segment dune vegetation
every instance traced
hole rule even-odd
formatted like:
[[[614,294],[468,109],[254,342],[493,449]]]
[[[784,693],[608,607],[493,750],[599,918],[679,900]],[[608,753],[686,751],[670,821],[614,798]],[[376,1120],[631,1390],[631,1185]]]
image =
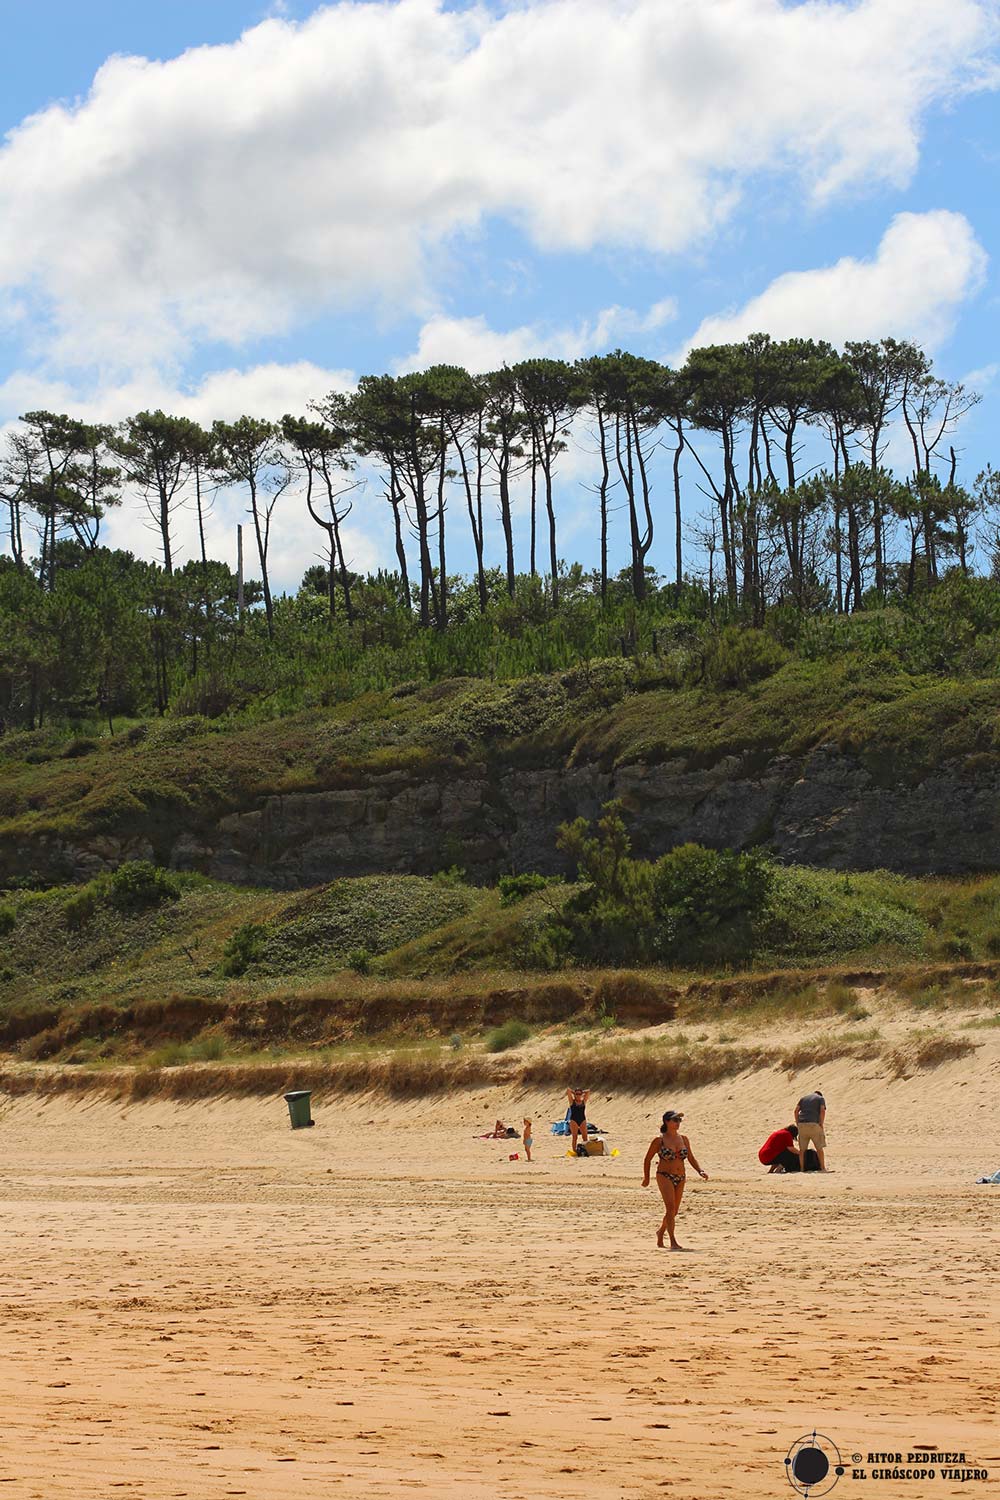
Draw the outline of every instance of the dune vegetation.
[[[858,991],[891,992],[909,1012],[960,1012],[974,1004],[988,1013],[1000,971],[1000,876],[960,880],[916,880],[878,872],[861,875],[772,867],[765,906],[755,916],[737,960],[713,961],[711,948],[696,945],[684,962],[612,967],[564,952],[552,965],[552,929],[565,932],[566,912],[593,896],[589,882],[503,880],[498,888],[467,886],[456,872],[433,878],[386,876],[343,880],[303,893],[232,887],[136,863],[82,886],[8,891],[1,904],[0,1045],[22,1062],[60,1060],[97,1068],[159,1056],[169,1066],[345,1048],[368,1059],[383,1048],[504,1054],[544,1027],[565,1026],[610,1041],[624,1028],[657,1026],[678,1018],[779,1018],[793,1013],[810,1024],[824,1017],[855,1026],[867,1016]]]

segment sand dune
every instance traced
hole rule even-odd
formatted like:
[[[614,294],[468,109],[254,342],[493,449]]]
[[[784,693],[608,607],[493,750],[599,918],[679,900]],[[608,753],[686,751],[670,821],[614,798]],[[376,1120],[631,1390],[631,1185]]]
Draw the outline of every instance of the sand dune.
[[[575,1162],[541,1124],[561,1113],[558,1098],[479,1093],[403,1106],[380,1099],[318,1100],[315,1130],[290,1133],[281,1100],[137,1105],[18,1098],[0,1112],[4,1350],[0,1381],[6,1431],[0,1462],[0,1493],[28,1497],[249,1497],[426,1495],[468,1497],[751,1497],[790,1494],[782,1460],[792,1441],[817,1425],[848,1455],[937,1443],[998,1472],[996,1276],[1000,1190],[973,1186],[981,1169],[1000,1167],[1000,1039],[990,1032],[978,1055],[899,1082],[842,1062],[800,1079],[757,1073],[670,1100],[607,1096],[595,1078],[591,1113],[612,1130],[619,1158]],[[639,1186],[641,1157],[663,1107],[679,1104],[710,1183],[691,1183],[682,1221],[685,1257],[656,1251],[657,1197]],[[831,1176],[768,1179],[754,1159],[759,1139],[788,1116],[790,1101],[819,1078],[828,1093]],[[508,1161],[511,1146],[472,1139],[499,1114],[516,1120],[527,1107],[539,1122],[537,1164]],[[992,1493],[989,1484],[878,1485],[877,1494]]]

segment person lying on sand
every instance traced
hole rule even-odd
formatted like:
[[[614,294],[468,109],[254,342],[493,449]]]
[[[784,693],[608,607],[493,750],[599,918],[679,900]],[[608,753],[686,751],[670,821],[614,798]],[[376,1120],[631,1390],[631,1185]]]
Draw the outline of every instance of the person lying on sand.
[[[569,1113],[571,1136],[571,1146],[575,1155],[579,1135],[585,1145],[588,1140],[588,1127],[586,1117],[586,1105],[589,1098],[589,1091],[578,1088],[568,1088],[565,1093],[569,1103]]]
[[[669,1235],[671,1251],[683,1249],[676,1240],[674,1231],[686,1180],[685,1161],[690,1160],[692,1166],[703,1180],[708,1181],[708,1174],[702,1169],[693,1155],[688,1137],[680,1134],[679,1127],[684,1112],[666,1111],[662,1117],[661,1134],[651,1142],[644,1161],[643,1187],[648,1186],[650,1181],[650,1166],[655,1156],[659,1158],[656,1174],[657,1182],[664,1204],[664,1217],[657,1235],[657,1245],[663,1249],[665,1232]]]

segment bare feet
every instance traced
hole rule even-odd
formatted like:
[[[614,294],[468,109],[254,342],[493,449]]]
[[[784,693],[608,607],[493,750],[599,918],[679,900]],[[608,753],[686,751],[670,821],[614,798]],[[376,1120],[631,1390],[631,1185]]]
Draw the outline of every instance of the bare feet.
[[[680,1246],[678,1242],[672,1241],[669,1247],[671,1251],[683,1251],[686,1247]]]

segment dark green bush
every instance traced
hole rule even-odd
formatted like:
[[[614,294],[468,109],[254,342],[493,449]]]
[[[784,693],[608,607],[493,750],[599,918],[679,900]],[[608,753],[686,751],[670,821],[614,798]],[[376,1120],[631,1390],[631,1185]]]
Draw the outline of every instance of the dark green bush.
[[[564,919],[547,922],[542,928],[529,934],[523,942],[512,951],[512,958],[516,965],[522,969],[552,972],[560,969],[573,960],[572,934],[568,922]]]
[[[755,851],[740,853],[730,850],[716,850],[689,843],[675,849],[655,863],[652,880],[652,902],[663,952],[679,958],[699,956],[710,940],[717,951],[723,950],[727,956],[748,952],[752,946],[754,925],[766,909],[775,876],[771,863]]]
[[[788,659],[788,652],[770,635],[760,630],[736,626],[727,626],[708,642],[704,655],[704,678],[715,687],[744,687],[748,684],[769,677],[779,670]]]
[[[565,951],[579,960],[615,964],[649,956],[655,949],[655,923],[651,900],[651,864],[629,858],[630,841],[622,817],[622,803],[607,803],[594,833],[584,818],[561,826],[557,838],[557,847],[574,862],[584,887],[567,902],[560,916],[550,923],[554,951]]]
[[[525,873],[501,876],[499,882],[500,904],[504,907],[514,905],[536,890],[543,888],[549,883],[546,877],[536,873]]]
[[[6,904],[0,907],[0,937],[4,937],[10,934],[14,929],[16,925],[16,915],[14,909]]]
[[[69,897],[64,906],[63,911],[66,924],[71,930],[77,931],[92,920],[98,907],[98,892],[94,885],[87,885]]]
[[[260,961],[263,956],[266,930],[263,924],[251,921],[236,928],[227,941],[223,950],[222,973],[228,977],[241,977],[250,966]]]
[[[370,972],[372,957],[367,948],[359,947],[351,950],[346,956],[347,966],[360,975],[364,975]]]
[[[513,1048],[528,1040],[531,1034],[530,1027],[522,1021],[512,1018],[488,1033],[484,1043],[486,1052],[496,1053]]]
[[[183,716],[203,716],[209,719],[217,718],[228,712],[238,701],[238,691],[236,685],[221,672],[211,671],[200,674],[187,682],[177,694],[172,706],[174,713]]]
[[[942,957],[955,960],[972,960],[975,955],[974,945],[967,935],[956,934],[942,940],[939,946],[939,951]]]
[[[166,870],[147,861],[130,861],[120,866],[110,875],[109,892],[111,904],[121,911],[135,912],[178,900],[181,894],[179,881]]]
[[[68,742],[62,752],[62,759],[69,759],[82,758],[95,752],[100,748],[97,740],[86,737],[77,737]]]
[[[594,833],[583,818],[560,828],[558,847],[574,861],[586,886],[567,903],[561,915],[549,924],[556,947],[565,946],[577,959],[607,964],[633,963],[637,961],[697,959],[705,955],[710,944],[712,957],[744,957],[753,947],[756,924],[766,909],[773,880],[773,866],[759,854],[712,850],[695,844],[681,846],[654,863],[630,858],[630,842],[621,814],[621,803],[608,803]]]

